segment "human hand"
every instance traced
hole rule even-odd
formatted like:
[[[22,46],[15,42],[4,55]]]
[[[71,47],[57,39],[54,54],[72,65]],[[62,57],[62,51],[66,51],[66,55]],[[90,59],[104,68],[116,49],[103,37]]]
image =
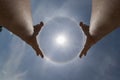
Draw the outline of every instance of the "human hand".
[[[88,51],[90,48],[95,42],[91,35],[90,36],[89,30],[89,26],[85,24],[82,23],[84,22],[80,22],[80,24],[79,24],[83,31],[86,36],[86,41],[84,47],[81,52],[79,56],[81,59],[83,55],[86,56]]]
[[[30,44],[35,51],[36,51],[36,55],[39,56],[41,56],[43,59],[44,56],[40,48],[38,43],[37,36],[39,33],[41,29],[44,25],[43,21],[42,23],[41,21],[40,24],[35,25],[34,28],[34,33],[32,38],[29,44]]]

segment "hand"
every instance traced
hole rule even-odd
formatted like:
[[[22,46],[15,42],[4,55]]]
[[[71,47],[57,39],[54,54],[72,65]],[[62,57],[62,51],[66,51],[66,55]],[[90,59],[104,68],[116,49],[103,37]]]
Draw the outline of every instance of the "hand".
[[[38,56],[41,56],[43,59],[44,56],[38,44],[38,42],[36,38],[39,33],[41,29],[44,25],[44,24],[41,20],[40,24],[35,25],[34,28],[34,32],[33,36],[35,36],[33,38],[36,43],[36,46],[32,48],[34,48],[36,52],[37,57]]]
[[[40,24],[35,25],[34,28],[34,32],[32,37],[28,40],[27,41],[28,44],[32,46],[31,47],[35,50],[37,56],[41,56],[43,59],[44,56],[40,48],[38,43],[37,36],[39,33],[41,29],[44,25],[43,21],[42,23],[41,21]]]
[[[78,57],[82,58],[83,54],[85,57],[87,54],[87,52],[90,48],[95,42],[91,35],[90,36],[89,30],[89,26],[85,24],[82,23],[84,22],[80,22],[80,24],[79,24],[87,38],[86,37],[86,41],[84,47],[81,52],[80,56]]]
[[[40,24],[34,25],[34,34],[32,35],[36,36],[40,33],[39,32],[44,25],[44,24],[41,20]]]

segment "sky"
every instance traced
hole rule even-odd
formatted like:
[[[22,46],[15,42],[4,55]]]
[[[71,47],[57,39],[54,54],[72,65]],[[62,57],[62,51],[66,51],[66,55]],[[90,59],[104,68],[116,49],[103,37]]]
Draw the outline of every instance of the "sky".
[[[115,30],[106,36],[96,44],[88,51],[88,54],[85,58],[84,56],[81,60],[78,56],[82,45],[83,47],[84,39],[84,35],[80,35],[82,34],[80,29],[78,25],[79,25],[80,20],[87,24],[91,23],[90,22],[91,10],[91,0],[31,0],[32,15],[33,19],[33,24],[37,24],[41,21],[42,21],[46,24],[45,25],[38,37],[41,48],[44,52],[47,57],[48,58],[42,59],[41,58],[36,56],[34,50],[28,45],[19,38],[10,32],[5,29],[0,33],[1,40],[0,41],[0,80],[119,80],[120,78],[120,53],[119,55],[120,49],[120,40],[119,33],[120,35],[120,30],[119,28]],[[54,42],[56,34],[60,34],[58,33],[62,34],[62,33],[66,34],[66,35],[68,39],[67,41],[68,43],[63,46],[59,46]],[[61,55],[60,53],[65,53]],[[51,40],[54,39],[53,41]]]

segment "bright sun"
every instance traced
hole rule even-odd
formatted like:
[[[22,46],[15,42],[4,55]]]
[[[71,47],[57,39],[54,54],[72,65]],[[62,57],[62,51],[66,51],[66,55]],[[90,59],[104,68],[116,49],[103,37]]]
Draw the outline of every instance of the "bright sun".
[[[56,43],[60,45],[65,45],[66,41],[66,37],[63,35],[58,35],[56,38]]]

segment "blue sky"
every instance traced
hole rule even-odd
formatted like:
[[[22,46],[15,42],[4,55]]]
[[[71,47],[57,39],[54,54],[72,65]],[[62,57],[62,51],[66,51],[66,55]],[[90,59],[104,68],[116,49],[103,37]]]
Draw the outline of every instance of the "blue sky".
[[[75,59],[68,63],[54,63],[50,62],[45,59],[41,59],[41,58],[36,56],[35,53],[30,46],[29,46],[16,36],[5,29],[3,29],[3,30],[0,34],[1,39],[0,44],[0,80],[119,80],[120,78],[120,58],[119,60],[120,54],[119,55],[120,49],[120,39],[119,35],[120,33],[120,29],[117,29],[105,37],[90,49],[87,56],[82,58],[83,59],[79,59],[79,57],[75,57]],[[32,14],[33,20],[33,24],[38,24],[40,21],[44,21],[46,25],[48,21],[52,19],[54,20],[54,17],[66,16],[70,18],[74,19],[78,25],[80,21],[86,22],[85,23],[89,24],[91,13],[91,0],[31,0]],[[45,37],[42,34],[45,28],[44,28],[39,37],[40,40],[42,40],[41,37]],[[74,37],[76,39],[72,39],[74,40],[79,39]],[[78,35],[75,37],[80,36],[75,32]],[[52,25],[51,28],[53,28]],[[75,45],[76,49],[78,46],[76,47]]]

